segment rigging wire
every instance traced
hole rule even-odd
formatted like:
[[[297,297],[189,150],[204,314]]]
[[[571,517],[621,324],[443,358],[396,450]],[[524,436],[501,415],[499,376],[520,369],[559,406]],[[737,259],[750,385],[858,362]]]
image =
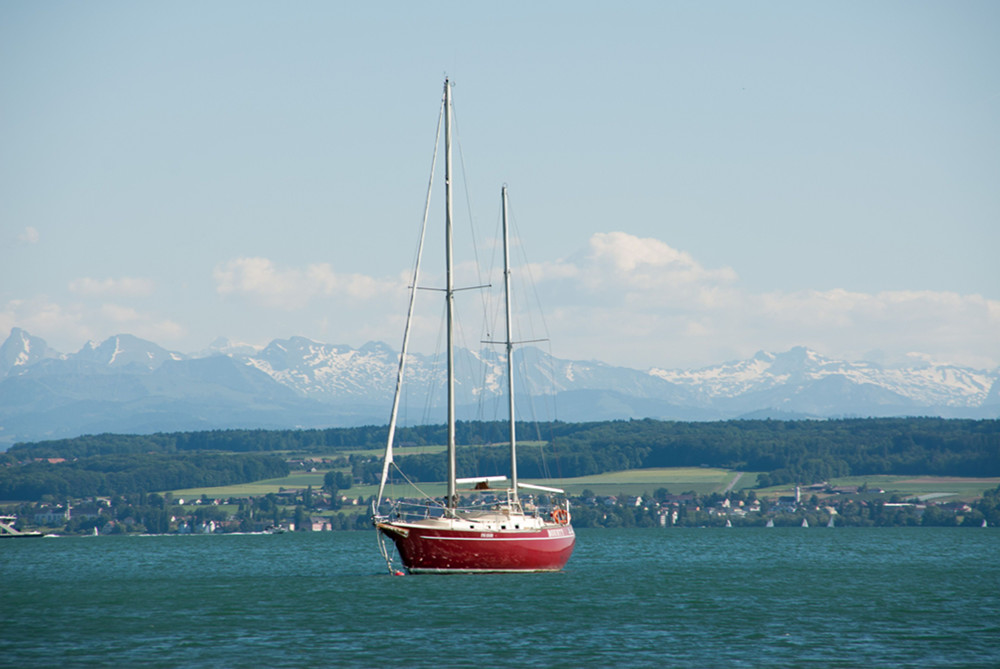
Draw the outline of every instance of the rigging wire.
[[[525,354],[520,356],[520,378],[524,379],[524,389],[527,395],[529,412],[537,440],[542,443],[540,450],[540,465],[544,476],[552,478],[545,455],[545,441],[554,446],[554,423],[558,420],[555,381],[555,366],[549,329],[538,288],[524,244],[514,244],[521,261],[521,266],[517,276],[522,290],[517,291],[517,295],[530,295],[533,302],[533,308],[524,309],[520,313],[526,317],[517,321],[519,337],[523,340],[531,340],[544,343],[547,353],[544,357],[546,368],[544,376],[549,382],[548,392],[529,392],[526,372],[527,362]],[[536,400],[548,406],[549,422],[549,439],[542,439],[540,420],[537,413]],[[508,219],[515,238],[518,242],[522,239],[516,213],[508,203]],[[534,337],[537,328],[534,317],[536,313],[539,320],[542,337]],[[557,477],[562,479],[560,461],[556,451]],[[521,336],[521,329],[527,321],[528,336]]]
[[[475,219],[464,157],[463,145],[461,139],[460,124],[457,111],[453,109],[452,115],[453,129],[458,153],[462,184],[465,200],[473,259],[473,263],[476,275],[476,285],[482,289],[480,293],[481,321],[480,329],[487,327],[489,306],[489,289],[491,285],[483,279],[483,265],[480,259],[480,245],[477,237]],[[478,378],[480,390],[485,390],[487,377],[489,373],[488,364],[483,355],[477,355],[476,358],[479,362],[479,373],[475,374],[471,369],[466,370],[471,373],[467,378]],[[479,392],[474,396],[475,414],[481,424],[485,421],[485,392]],[[461,321],[457,322],[458,338],[465,350],[470,351],[481,350],[481,344],[475,349],[470,347],[466,331]],[[485,441],[485,434],[481,434],[479,441]],[[492,276],[492,271],[486,275]],[[470,438],[466,441],[476,441]]]
[[[430,372],[427,377],[422,420],[422,424],[427,425],[437,422],[437,418],[433,416],[434,405],[434,399],[443,386],[438,374],[443,364],[445,339],[446,304],[442,303],[440,308],[441,314],[438,320],[438,327],[434,350],[429,367]]]
[[[453,129],[456,144],[458,149],[460,169],[462,177],[462,182],[466,205],[471,242],[477,278],[477,285],[483,286],[484,282],[482,278],[481,265],[479,258],[479,245],[477,241],[475,225],[468,179],[465,165],[457,112],[453,109],[452,113]],[[481,300],[485,317],[488,301],[486,297],[487,291],[483,290]]]
[[[373,515],[377,515],[378,507],[381,503],[390,463],[393,459],[393,444],[398,416],[398,409],[405,372],[411,325],[416,298],[422,252],[429,215],[431,196],[442,125],[445,112],[445,100],[442,99],[435,136],[434,147],[422,221],[416,255],[406,321],[400,354],[393,403],[388,430],[383,467],[378,494],[373,505]]]

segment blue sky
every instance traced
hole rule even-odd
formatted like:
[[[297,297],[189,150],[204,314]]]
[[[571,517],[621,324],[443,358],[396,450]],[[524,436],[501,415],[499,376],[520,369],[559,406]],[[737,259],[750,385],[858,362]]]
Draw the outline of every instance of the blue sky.
[[[470,211],[480,243],[495,234],[500,184],[506,183],[556,355],[639,367],[695,367],[803,344],[830,356],[892,363],[926,357],[979,367],[1000,366],[1000,31],[1000,5],[994,2],[698,3],[609,3],[49,2],[0,4],[0,332],[20,326],[65,352],[124,331],[186,353],[203,349],[218,336],[255,344],[294,335],[354,346],[378,339],[398,348],[409,272],[428,174],[443,76],[452,78],[464,174],[459,212]],[[439,305],[431,300],[417,330],[417,348],[433,347]]]

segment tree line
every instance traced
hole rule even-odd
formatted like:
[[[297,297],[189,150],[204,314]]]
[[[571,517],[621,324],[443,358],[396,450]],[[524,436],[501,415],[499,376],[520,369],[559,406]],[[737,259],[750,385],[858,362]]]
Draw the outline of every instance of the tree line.
[[[966,420],[931,418],[888,418],[809,421],[756,420],[715,422],[684,422],[641,420],[549,425],[551,436],[547,442],[518,447],[519,475],[526,478],[576,477],[637,468],[706,466],[760,472],[759,487],[796,483],[816,483],[838,477],[877,474],[957,476],[1000,476],[1000,420]],[[476,476],[502,472],[507,446],[488,446],[458,451],[456,462],[459,476]],[[443,480],[446,465],[443,454],[397,456],[398,467],[416,480]],[[378,476],[378,463],[370,463],[365,471],[366,483]]]
[[[364,426],[345,428],[268,430],[262,429],[234,429],[150,434],[146,435],[98,434],[49,441],[13,444],[5,454],[0,454],[0,465],[5,460],[12,462],[26,457],[39,458],[78,458],[99,455],[153,453],[180,453],[194,451],[239,452],[243,453],[285,451],[307,454],[322,454],[341,450],[384,447],[388,436],[388,426]],[[480,444],[506,440],[507,426],[502,422],[460,421],[456,428],[456,439],[463,444]],[[447,433],[444,424],[397,428],[396,443],[424,446],[446,443]],[[537,434],[538,423],[518,423],[521,434]],[[569,424],[547,423],[541,426],[547,429]]]
[[[526,478],[568,478],[636,468],[707,466],[761,472],[758,481],[762,487],[791,483],[813,483],[843,476],[880,474],[958,476],[1000,476],[1000,421],[929,418],[881,418],[802,421],[752,420],[705,422],[638,420],[573,423],[555,422],[517,425],[522,438],[534,439],[519,446],[519,475]],[[351,449],[383,448],[388,430],[384,425],[316,430],[222,430],[135,435],[105,434],[13,446],[0,457],[0,499],[36,499],[43,494],[69,496],[102,495],[240,483],[287,475],[287,466],[274,451],[321,454]],[[506,473],[506,425],[502,422],[461,421],[457,427],[457,440],[468,447],[459,450],[457,461],[459,477]],[[401,447],[395,461],[406,474],[417,481],[442,481],[447,474],[444,454],[407,455]],[[397,445],[425,446],[445,443],[446,431],[443,425],[401,428],[397,433]],[[362,483],[376,483],[382,466],[374,458],[351,456],[352,476]],[[57,464],[36,461],[49,458],[67,460]]]
[[[138,454],[89,456],[63,462],[31,461],[14,466],[0,467],[0,499],[11,500],[37,501],[48,495],[61,499],[120,495],[198,487],[211,487],[238,484],[289,475],[289,467],[285,461],[275,455],[202,453],[167,454],[163,452]]]

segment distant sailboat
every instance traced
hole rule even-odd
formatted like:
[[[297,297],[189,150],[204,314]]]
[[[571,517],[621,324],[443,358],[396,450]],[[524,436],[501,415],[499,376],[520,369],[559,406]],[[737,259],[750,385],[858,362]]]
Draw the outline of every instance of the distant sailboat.
[[[831,515],[827,524],[827,528],[831,528],[835,527],[834,519],[835,518]]]
[[[986,519],[983,519],[981,526],[983,528],[984,528],[988,527],[988,523]]]
[[[806,518],[803,518],[802,522],[801,527],[806,528],[810,527]]]
[[[730,528],[732,527],[732,524],[730,519],[727,519],[725,525],[725,527]]]
[[[34,538],[46,536],[43,533],[35,531],[21,531],[16,529],[14,525],[17,521],[17,516],[0,516],[0,538]]]
[[[768,519],[767,523],[766,523],[765,527],[772,528],[774,527],[774,523],[773,519]]]

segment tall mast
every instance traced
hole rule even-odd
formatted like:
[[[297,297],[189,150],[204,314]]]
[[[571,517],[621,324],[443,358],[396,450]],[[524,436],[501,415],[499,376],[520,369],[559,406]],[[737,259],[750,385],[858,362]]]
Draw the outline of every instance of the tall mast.
[[[444,85],[445,123],[445,151],[446,237],[446,299],[447,381],[447,444],[448,464],[447,507],[453,510],[457,504],[456,485],[455,388],[454,369],[453,330],[454,292],[452,272],[452,224],[453,218],[451,124],[452,110],[449,80],[446,78]]]
[[[505,340],[510,424],[509,429],[511,469],[511,488],[516,501],[518,486],[516,448],[515,410],[512,355],[513,349],[511,314],[510,263],[509,252],[508,214],[507,188],[505,184],[502,188],[502,216],[504,263],[504,284],[506,332]]]

